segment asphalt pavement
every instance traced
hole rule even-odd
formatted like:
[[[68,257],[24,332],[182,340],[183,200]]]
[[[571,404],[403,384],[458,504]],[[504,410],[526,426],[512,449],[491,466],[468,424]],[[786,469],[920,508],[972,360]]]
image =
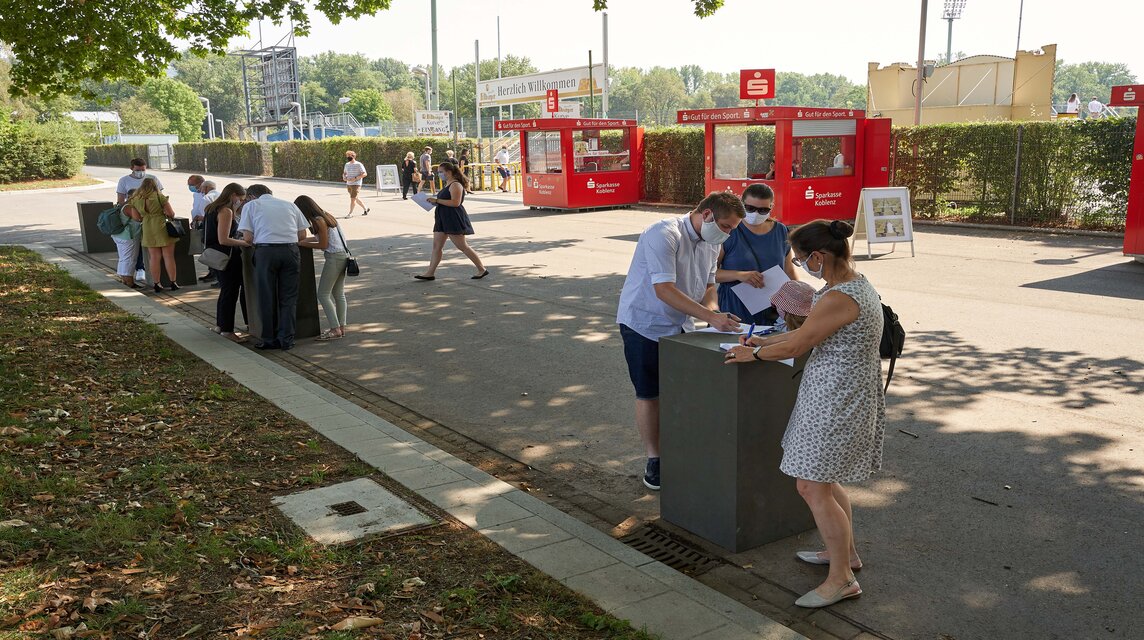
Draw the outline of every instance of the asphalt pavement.
[[[916,258],[906,245],[876,245],[874,260],[858,259],[858,266],[900,316],[909,336],[889,393],[885,468],[870,481],[853,487],[857,541],[866,566],[859,576],[865,596],[834,606],[827,617],[793,610],[787,601],[818,584],[821,572],[793,560],[793,551],[817,546],[813,532],[733,555],[706,548],[727,562],[697,578],[812,637],[967,638],[1138,638],[1144,617],[1137,603],[1144,590],[1137,566],[1144,549],[1139,529],[1144,505],[1144,353],[1144,265],[1123,257],[1116,238],[923,226],[916,229]],[[677,210],[651,209],[561,213],[528,210],[513,195],[472,195],[466,203],[478,233],[469,239],[493,275],[472,281],[473,266],[449,245],[436,282],[415,281],[427,263],[432,217],[401,197],[364,192],[373,212],[343,222],[363,275],[348,282],[350,333],[343,341],[302,341],[288,356],[297,365],[382,397],[471,443],[469,456],[511,461],[527,475],[533,495],[595,515],[592,524],[618,536],[658,517],[658,498],[638,481],[643,457],[633,422],[632,394],[614,321],[616,301],[640,230]],[[80,248],[76,201],[113,199],[113,184],[93,189],[42,193],[0,193],[0,241]],[[349,199],[338,185],[264,180],[281,197],[308,194],[336,215],[344,215]],[[208,322],[217,290],[197,285],[164,299]],[[184,173],[159,172],[177,212],[190,211]],[[90,166],[88,173],[113,182],[124,170]],[[113,265],[113,253],[96,258]]]

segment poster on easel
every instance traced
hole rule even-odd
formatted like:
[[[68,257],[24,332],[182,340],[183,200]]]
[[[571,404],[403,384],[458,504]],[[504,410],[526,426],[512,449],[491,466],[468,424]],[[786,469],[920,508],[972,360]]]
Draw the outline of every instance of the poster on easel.
[[[376,193],[380,195],[383,190],[394,190],[396,193],[401,191],[400,176],[397,165],[375,165],[376,189]]]
[[[872,258],[871,248],[873,244],[906,242],[910,243],[912,258],[915,254],[912,233],[912,218],[908,188],[904,187],[862,188],[855,220],[855,231],[852,242],[852,252],[859,238],[866,240],[868,258]]]

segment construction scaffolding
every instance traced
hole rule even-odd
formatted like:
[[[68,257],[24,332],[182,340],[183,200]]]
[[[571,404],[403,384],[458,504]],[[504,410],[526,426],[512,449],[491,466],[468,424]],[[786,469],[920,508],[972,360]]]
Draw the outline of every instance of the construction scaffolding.
[[[300,97],[300,86],[296,48],[292,44],[292,35],[274,46],[240,51],[233,53],[241,58],[246,112],[246,123],[245,128],[248,137],[259,140],[265,140],[267,129],[288,126],[291,120],[300,120],[301,112],[293,112],[298,108]]]

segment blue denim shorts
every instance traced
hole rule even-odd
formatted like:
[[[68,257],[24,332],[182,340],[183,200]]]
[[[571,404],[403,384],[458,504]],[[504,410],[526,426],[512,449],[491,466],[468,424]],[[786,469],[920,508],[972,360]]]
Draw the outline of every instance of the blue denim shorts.
[[[637,399],[652,400],[659,398],[659,343],[643,336],[624,324],[620,324],[620,331],[624,346],[624,353],[628,368],[630,378],[635,389]]]

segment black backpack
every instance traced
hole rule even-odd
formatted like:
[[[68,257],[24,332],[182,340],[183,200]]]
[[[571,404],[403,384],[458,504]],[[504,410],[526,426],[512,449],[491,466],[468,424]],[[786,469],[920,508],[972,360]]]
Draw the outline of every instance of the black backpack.
[[[893,374],[896,360],[902,353],[906,335],[897,315],[887,304],[881,304],[884,320],[884,326],[879,348],[881,358],[890,360],[885,386],[887,391]]]

